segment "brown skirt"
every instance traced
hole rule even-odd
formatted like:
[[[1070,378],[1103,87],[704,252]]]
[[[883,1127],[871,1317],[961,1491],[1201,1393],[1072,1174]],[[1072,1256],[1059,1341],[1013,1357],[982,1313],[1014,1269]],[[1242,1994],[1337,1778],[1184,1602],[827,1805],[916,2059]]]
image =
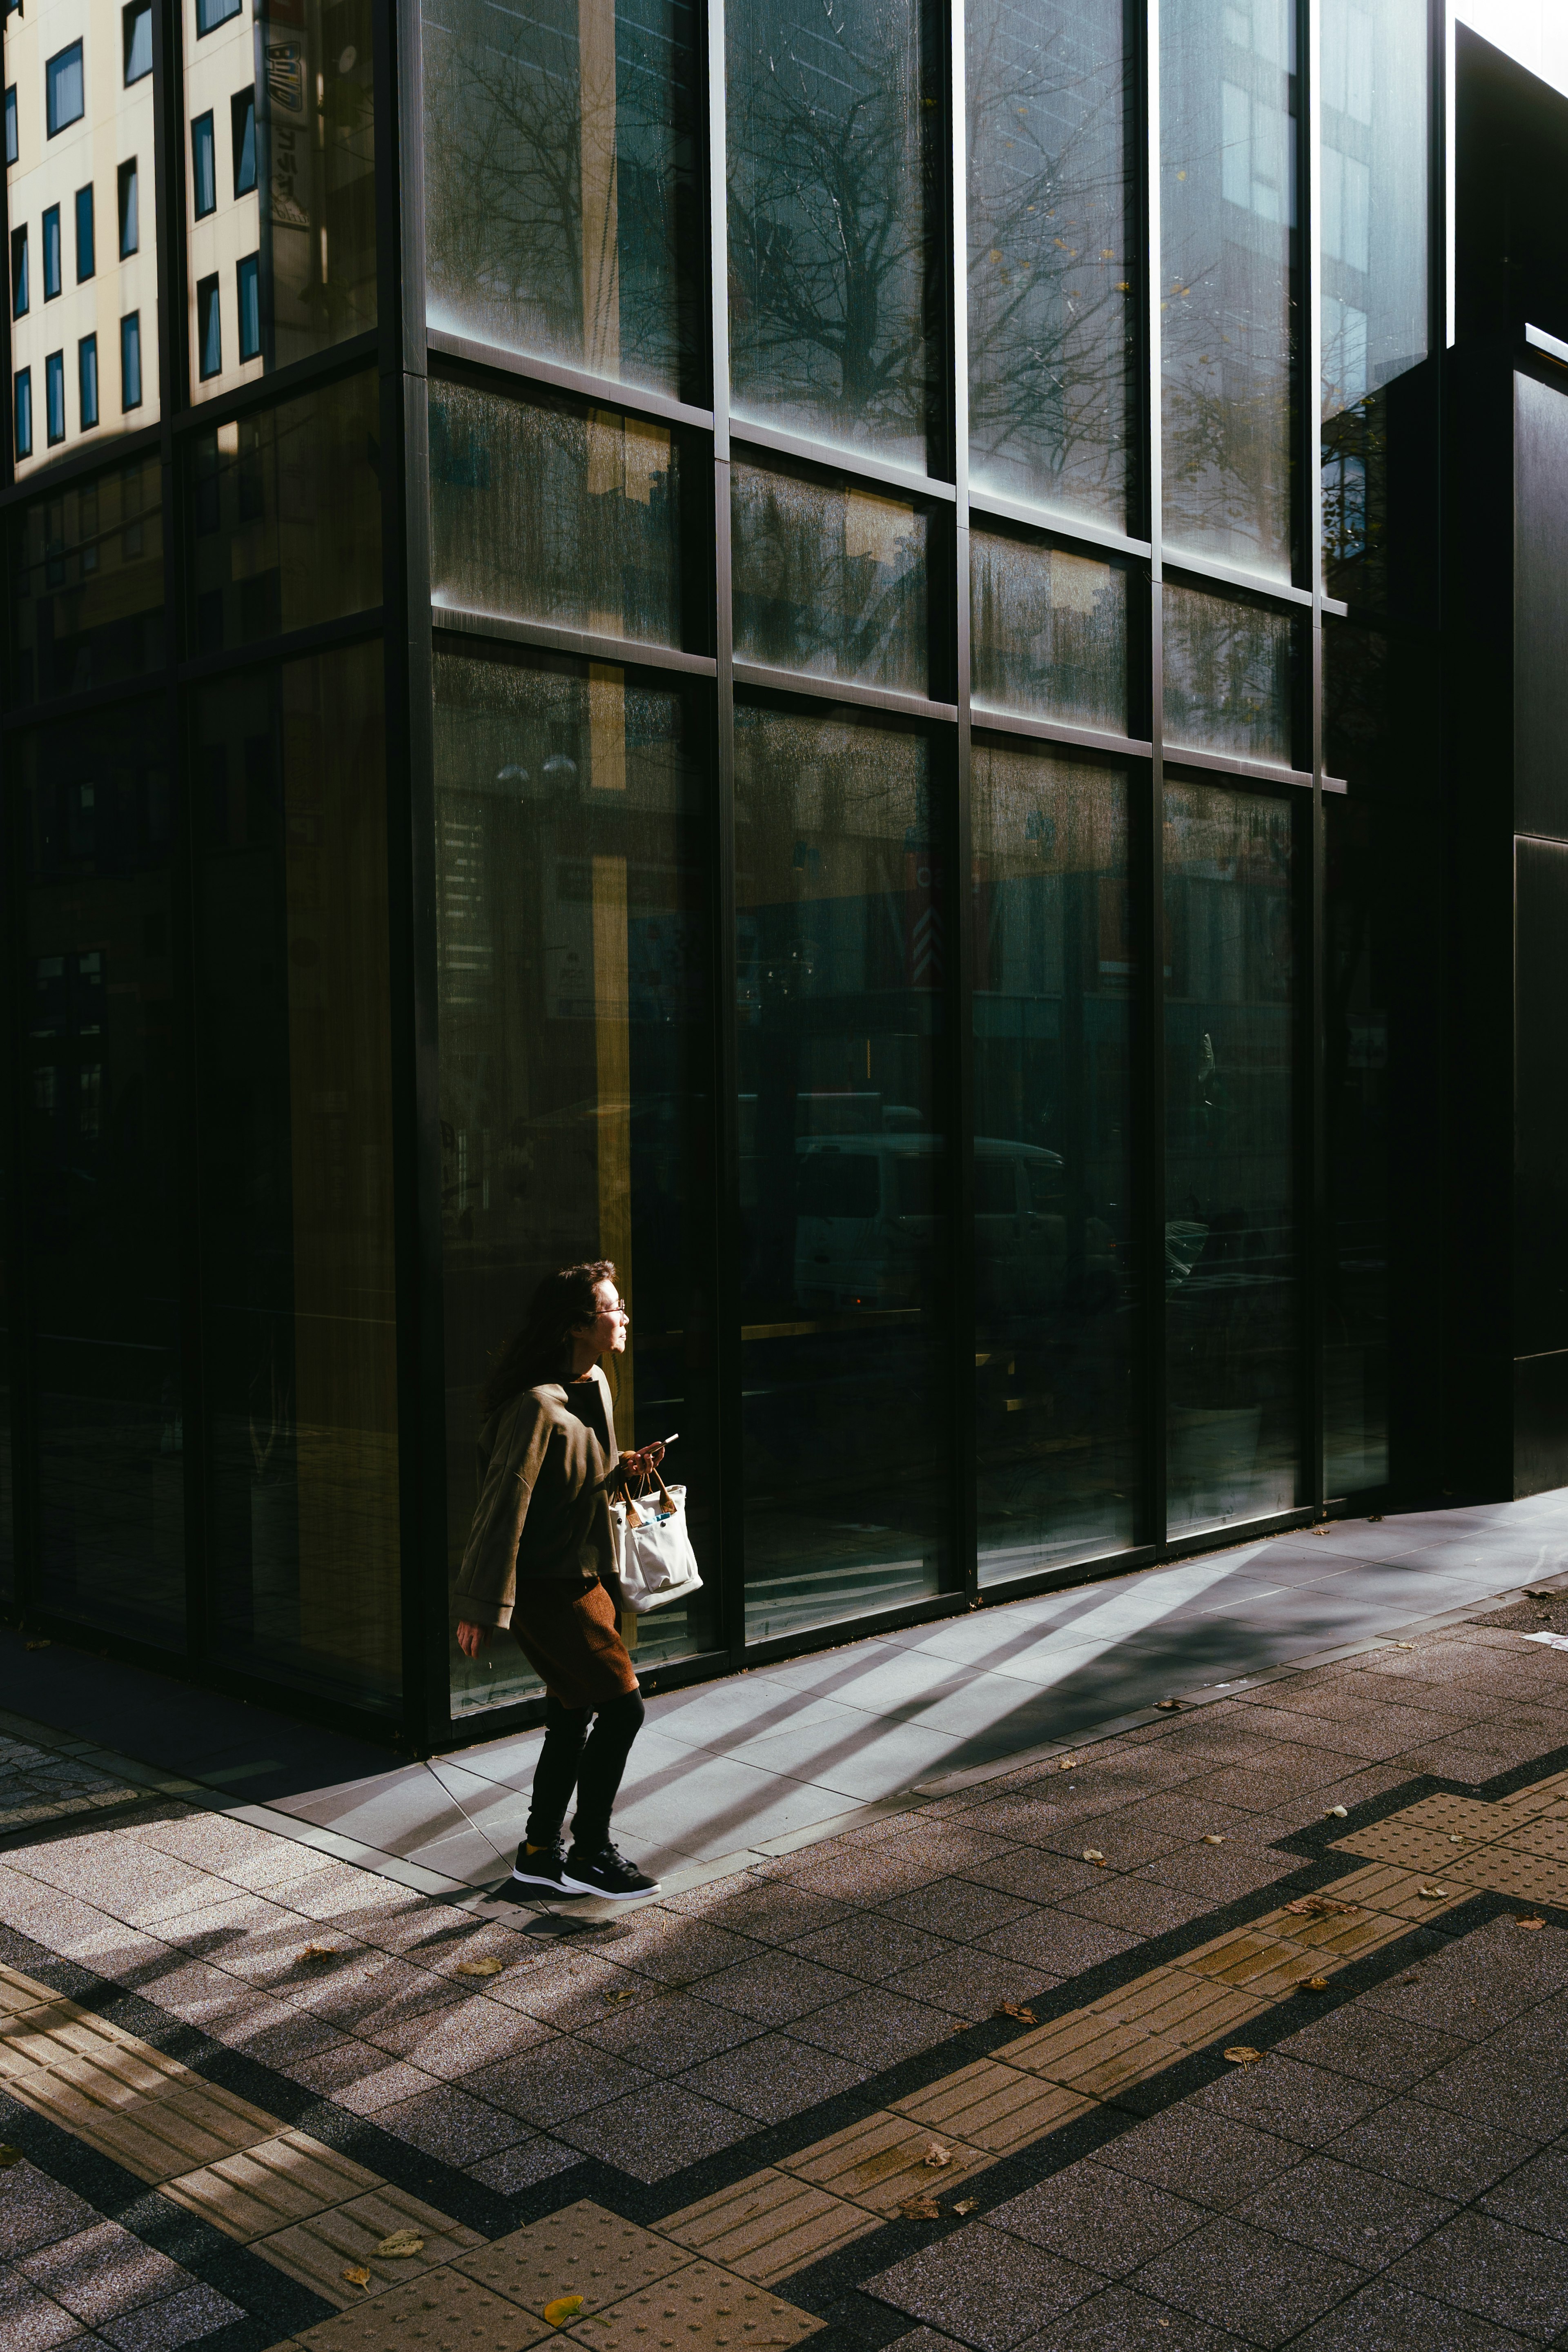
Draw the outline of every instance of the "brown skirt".
[[[564,1583],[518,1584],[510,1627],[522,1652],[552,1696],[571,1708],[597,1708],[638,1688],[635,1670],[619,1633],[617,1608],[607,1589],[597,1580],[584,1591]]]

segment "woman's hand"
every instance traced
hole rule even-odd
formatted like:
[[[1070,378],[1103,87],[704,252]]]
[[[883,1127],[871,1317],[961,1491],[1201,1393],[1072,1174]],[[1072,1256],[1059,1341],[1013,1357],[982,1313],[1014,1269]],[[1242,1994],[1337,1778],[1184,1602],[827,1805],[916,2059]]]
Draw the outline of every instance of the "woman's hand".
[[[488,1639],[489,1628],[459,1620],[456,1628],[458,1643],[464,1655],[470,1660],[476,1659]]]
[[[634,1475],[647,1475],[664,1458],[665,1447],[662,1441],[656,1441],[644,1448],[624,1453],[620,1455],[620,1465]]]

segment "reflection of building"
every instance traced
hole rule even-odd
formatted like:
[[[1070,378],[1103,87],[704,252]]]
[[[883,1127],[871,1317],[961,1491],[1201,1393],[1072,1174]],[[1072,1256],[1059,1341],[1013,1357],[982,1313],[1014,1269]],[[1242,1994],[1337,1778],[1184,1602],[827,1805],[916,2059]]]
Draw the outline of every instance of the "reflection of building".
[[[40,1622],[429,1741],[536,1699],[513,1657],[449,1647],[445,1579],[468,1519],[477,1393],[537,1276],[561,1261],[612,1256],[635,1318],[616,1406],[624,1437],[676,1433],[707,1580],[699,1602],[638,1627],[645,1667],[693,1677],[790,1645],[1447,1484],[1501,1492],[1568,1475],[1556,1028],[1558,640],[1568,273],[1543,189],[1568,186],[1568,106],[1460,34],[1455,271],[1446,248],[1445,46],[1429,0],[1162,0],[1158,36],[1120,0],[964,0],[951,56],[915,5],[729,0],[722,90],[702,87],[712,29],[689,0],[434,0],[393,20],[359,0],[39,0],[5,16],[10,470],[4,744],[10,1380],[0,1574]],[[1494,789],[1512,698],[1515,795]]]

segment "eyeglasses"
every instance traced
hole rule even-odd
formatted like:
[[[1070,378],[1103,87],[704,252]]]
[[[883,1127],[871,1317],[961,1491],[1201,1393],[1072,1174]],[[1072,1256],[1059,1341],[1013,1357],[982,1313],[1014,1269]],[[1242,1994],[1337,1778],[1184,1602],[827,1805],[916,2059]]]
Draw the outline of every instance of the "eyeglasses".
[[[602,1306],[598,1310],[601,1315],[618,1316],[629,1323],[629,1311],[623,1304],[617,1303],[612,1306]]]

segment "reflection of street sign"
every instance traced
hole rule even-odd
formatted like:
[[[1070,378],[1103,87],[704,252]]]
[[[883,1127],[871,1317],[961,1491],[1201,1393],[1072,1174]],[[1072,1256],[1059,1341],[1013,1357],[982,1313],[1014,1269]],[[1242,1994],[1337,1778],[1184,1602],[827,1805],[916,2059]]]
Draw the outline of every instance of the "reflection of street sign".
[[[928,848],[906,848],[905,860],[906,955],[906,984],[918,987],[936,987],[942,979],[943,958],[940,903],[939,867]]]
[[[303,46],[294,41],[268,42],[267,49],[267,77],[269,98],[274,106],[293,114],[303,114],[304,109]]]

